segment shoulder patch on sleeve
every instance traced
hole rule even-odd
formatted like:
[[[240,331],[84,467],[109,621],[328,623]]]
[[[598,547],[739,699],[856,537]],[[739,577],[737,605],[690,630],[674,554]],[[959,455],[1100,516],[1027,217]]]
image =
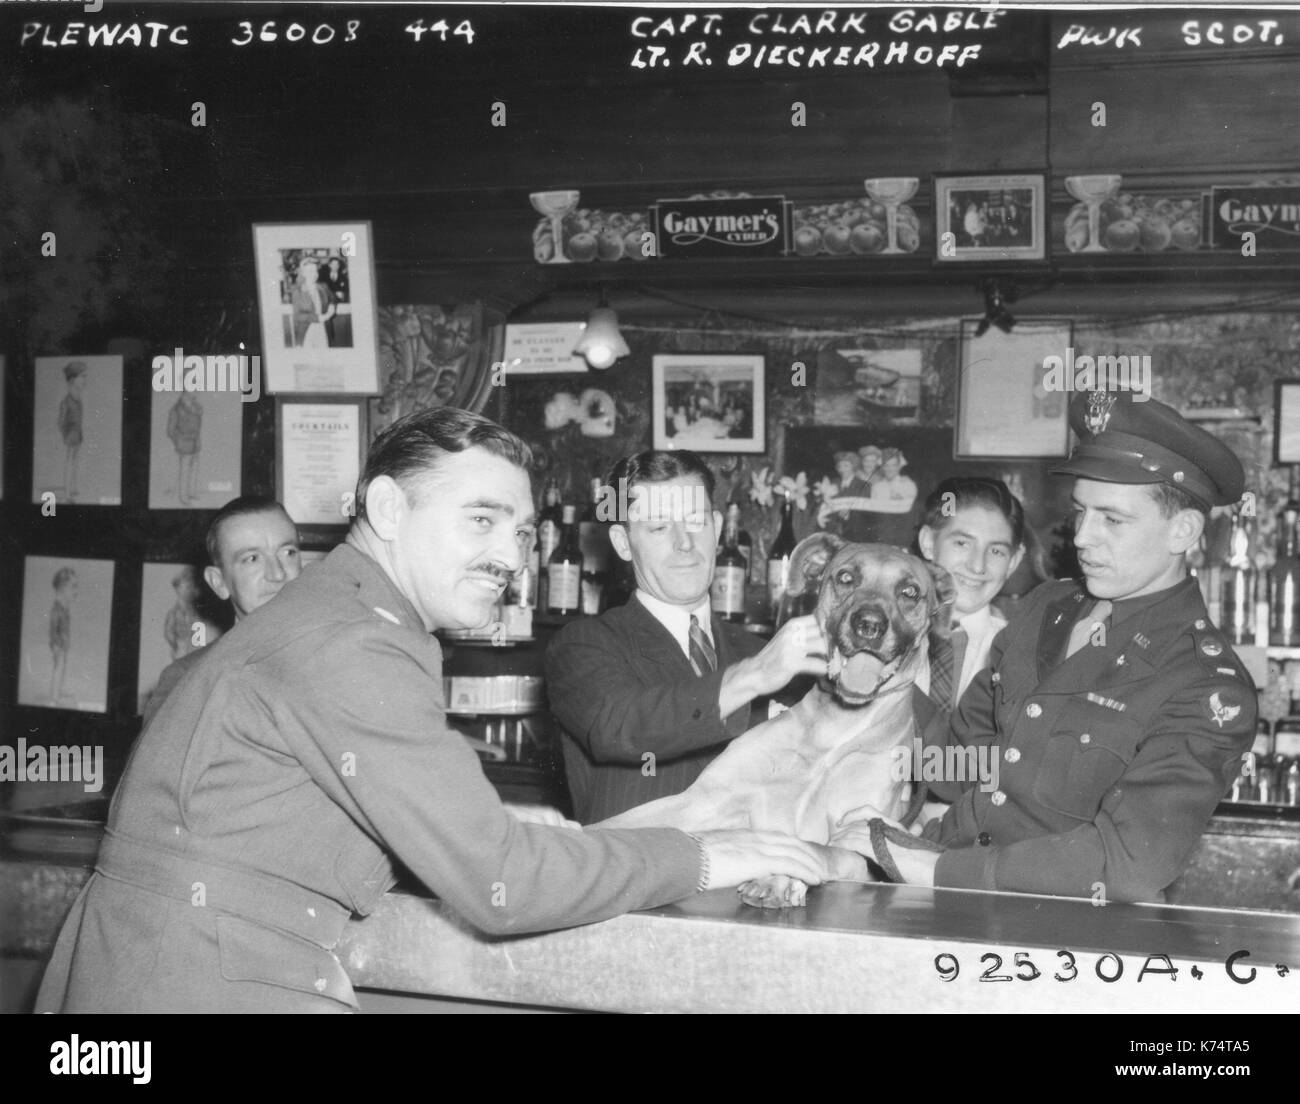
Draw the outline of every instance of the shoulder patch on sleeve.
[[[1205,706],[1209,719],[1215,722],[1220,729],[1240,715],[1243,709],[1240,699],[1240,693],[1234,688],[1229,689],[1218,689],[1209,694],[1205,701]]]

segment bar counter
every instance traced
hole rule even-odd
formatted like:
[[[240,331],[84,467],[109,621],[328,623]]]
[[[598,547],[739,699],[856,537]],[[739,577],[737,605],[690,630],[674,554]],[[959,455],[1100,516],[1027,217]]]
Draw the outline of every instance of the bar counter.
[[[336,952],[359,990],[363,1009],[431,1010],[416,995],[488,1004],[615,1012],[987,1012],[1300,1012],[1300,916],[1286,913],[1146,905],[1098,905],[1086,900],[900,886],[835,884],[811,890],[807,909],[767,912],[746,907],[731,890],[712,891],[675,905],[576,929],[505,939],[483,937],[438,901],[403,891],[389,893],[370,917],[351,922]],[[47,951],[76,892],[90,872],[81,862],[0,860],[0,954],[35,964]]]

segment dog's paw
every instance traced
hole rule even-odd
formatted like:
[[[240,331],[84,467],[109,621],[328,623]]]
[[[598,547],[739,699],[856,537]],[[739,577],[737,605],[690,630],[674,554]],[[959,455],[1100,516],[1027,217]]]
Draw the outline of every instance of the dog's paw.
[[[738,888],[739,895],[746,904],[755,907],[772,909],[794,907],[803,907],[806,903],[808,885],[803,881],[783,875],[775,875],[765,878],[752,880],[741,884]]]

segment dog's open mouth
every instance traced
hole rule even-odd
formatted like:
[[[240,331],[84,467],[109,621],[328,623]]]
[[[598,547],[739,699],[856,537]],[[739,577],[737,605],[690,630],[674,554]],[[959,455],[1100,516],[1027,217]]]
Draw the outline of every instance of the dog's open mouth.
[[[898,665],[898,659],[888,661],[869,651],[860,651],[846,657],[837,647],[832,647],[828,663],[828,680],[832,691],[844,704],[852,706],[865,704],[873,700],[880,687],[892,676]]]

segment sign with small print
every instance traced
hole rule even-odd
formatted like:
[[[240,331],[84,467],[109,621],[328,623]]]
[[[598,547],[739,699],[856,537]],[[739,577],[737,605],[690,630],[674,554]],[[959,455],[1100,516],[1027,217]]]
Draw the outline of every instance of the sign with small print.
[[[545,322],[547,323],[507,324],[503,361],[506,375],[588,372],[589,368],[583,357],[572,352],[581,336],[585,324],[581,322]]]
[[[790,252],[790,203],[782,196],[747,196],[726,198],[710,197],[658,201],[651,209],[661,256],[672,258],[693,257],[782,257]]]
[[[1254,233],[1256,252],[1300,250],[1300,184],[1255,186],[1216,186],[1211,189],[1210,207],[1212,244],[1216,248],[1240,249],[1246,232]]]

